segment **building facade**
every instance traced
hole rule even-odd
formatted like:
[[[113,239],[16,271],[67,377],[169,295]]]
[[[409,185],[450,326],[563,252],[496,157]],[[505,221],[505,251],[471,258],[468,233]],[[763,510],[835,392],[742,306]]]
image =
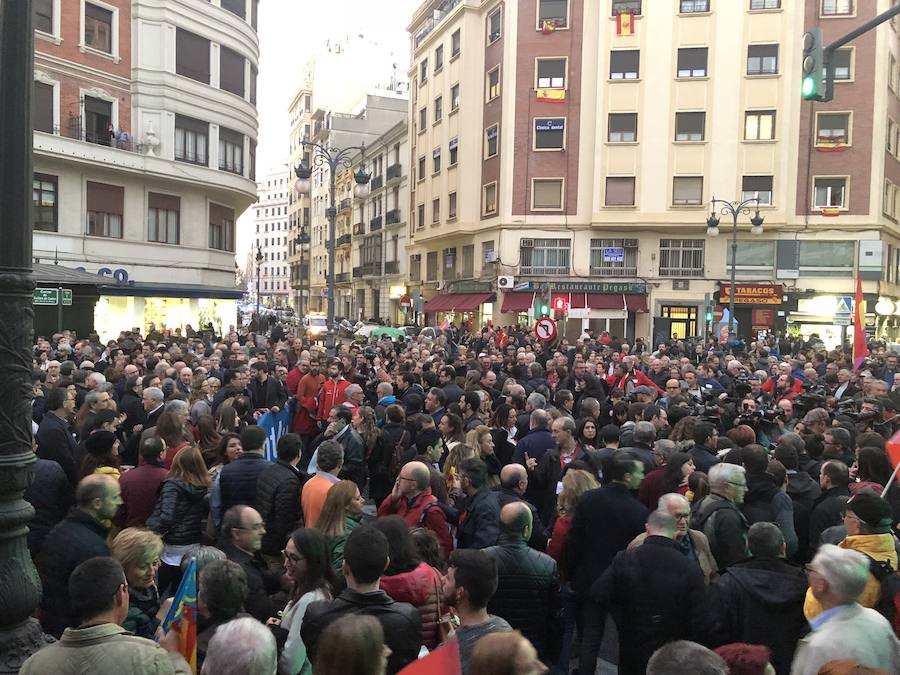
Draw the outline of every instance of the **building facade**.
[[[839,302],[854,291],[856,274],[862,275],[867,298],[896,300],[900,201],[897,174],[898,41],[896,24],[883,24],[838,52],[836,94],[831,103],[804,103],[800,96],[801,27],[821,26],[827,43],[887,8],[891,1],[674,0],[654,3],[647,0],[529,0],[525,2],[437,0],[421,4],[410,24],[410,285],[431,323],[440,320],[511,323],[533,321],[534,294],[550,291],[552,306],[566,308],[563,332],[574,337],[585,327],[631,337],[671,338],[705,334],[705,310],[728,299],[732,221],[722,215],[721,236],[706,236],[711,198],[735,201],[758,197],[765,233],[751,236],[748,215],[740,214],[737,253],[736,317],[742,337],[773,330],[827,333],[832,344],[843,336]]]
[[[211,322],[223,329],[236,322],[236,300],[242,295],[235,285],[235,221],[255,199],[256,77],[258,67],[257,0],[39,0],[35,1],[34,178],[34,257],[110,277],[110,285],[120,285],[102,296],[96,308],[96,326],[102,337],[117,335],[122,326],[175,328]]]
[[[254,267],[251,282],[255,285],[258,277],[260,301],[261,306],[272,309],[289,307],[290,285],[290,275],[288,259],[290,235],[288,205],[291,189],[290,173],[283,169],[268,174],[263,180],[258,183],[257,202],[254,206]],[[262,255],[261,262],[257,262],[257,252]]]
[[[302,145],[301,140],[311,137],[312,113],[312,95],[310,78],[308,74],[304,78],[304,84],[294,97],[289,106],[290,128],[289,180],[291,187],[288,191],[289,240],[288,257],[290,272],[290,285],[293,307],[299,316],[303,316],[309,305],[309,241],[311,216],[310,195],[293,189],[296,179],[293,173],[294,168],[305,162],[308,167],[311,160],[310,152]]]

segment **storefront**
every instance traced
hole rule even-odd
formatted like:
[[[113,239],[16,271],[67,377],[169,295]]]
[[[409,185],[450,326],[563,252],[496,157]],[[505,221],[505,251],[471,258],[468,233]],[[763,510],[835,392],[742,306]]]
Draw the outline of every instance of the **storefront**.
[[[448,293],[438,295],[426,301],[423,310],[426,316],[426,325],[436,326],[446,321],[454,324],[458,327],[466,327],[473,331],[477,331],[489,321],[493,321],[493,309],[494,293]]]
[[[752,340],[768,335],[777,330],[784,330],[785,323],[783,286],[779,284],[763,284],[745,283],[735,285],[735,319],[737,326],[736,330],[739,337]],[[719,308],[727,308],[730,303],[730,284],[720,283],[718,297]]]
[[[828,349],[832,349],[843,343],[853,339],[853,328],[852,321],[855,300],[853,295],[817,295],[810,297],[799,297],[796,301],[796,310],[789,312],[787,319],[787,331],[791,334],[800,336],[807,340],[816,335]],[[866,304],[866,325],[873,334],[876,327],[876,315],[872,310],[876,307],[878,298],[867,293],[864,297]]]
[[[659,317],[669,321],[665,322],[658,322],[660,329],[666,327],[659,336],[654,339],[654,344],[663,340],[659,339],[683,339],[700,335],[698,320],[699,311],[696,305],[661,304]]]

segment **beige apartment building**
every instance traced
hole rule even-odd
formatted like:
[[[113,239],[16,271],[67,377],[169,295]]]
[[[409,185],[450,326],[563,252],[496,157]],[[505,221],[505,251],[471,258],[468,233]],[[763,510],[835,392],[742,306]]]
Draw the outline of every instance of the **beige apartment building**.
[[[294,189],[295,181],[294,168],[305,162],[309,166],[310,154],[300,141],[311,136],[312,122],[312,86],[309,75],[305,73],[304,82],[290,103],[288,111],[290,120],[288,194],[288,261],[290,277],[290,304],[298,315],[302,317],[309,306],[309,243],[311,218],[309,194],[300,193]]]
[[[535,291],[551,290],[551,306],[567,307],[563,329],[575,337],[585,327],[629,337],[681,337],[705,333],[707,305],[727,304],[731,262],[732,216],[720,215],[720,236],[706,236],[711,198],[738,201],[758,197],[764,233],[750,234],[750,213],[738,216],[736,315],[742,337],[779,329],[821,334],[830,344],[842,339],[857,274],[863,278],[871,321],[890,334],[897,319],[900,204],[898,26],[887,22],[837,53],[834,101],[807,103],[800,98],[801,36],[811,26],[821,26],[827,43],[888,8],[890,1],[826,0],[524,0],[520,1],[436,0],[422,4],[411,20],[409,265],[411,294],[423,300],[427,323],[443,320],[506,323],[531,321]]]

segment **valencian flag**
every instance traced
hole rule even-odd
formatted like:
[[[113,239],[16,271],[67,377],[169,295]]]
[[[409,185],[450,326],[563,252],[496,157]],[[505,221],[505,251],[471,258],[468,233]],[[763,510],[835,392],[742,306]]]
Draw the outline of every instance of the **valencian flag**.
[[[859,370],[863,361],[868,355],[868,350],[865,329],[865,305],[863,297],[861,278],[857,277],[856,295],[854,307],[853,318],[854,333],[852,354],[854,370]]]
[[[197,669],[197,587],[196,560],[192,558],[175,595],[170,610],[161,626],[163,633],[174,630],[179,636],[179,651],[191,667],[191,672],[196,675]]]
[[[634,23],[633,12],[629,11],[617,13],[616,22],[616,31],[617,35],[634,35]]]

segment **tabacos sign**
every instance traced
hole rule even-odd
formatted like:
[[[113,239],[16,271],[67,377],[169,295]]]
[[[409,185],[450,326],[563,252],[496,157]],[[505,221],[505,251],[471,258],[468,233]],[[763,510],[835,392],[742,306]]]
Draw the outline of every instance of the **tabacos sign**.
[[[783,289],[782,285],[762,284],[735,284],[734,304],[771,305],[782,305],[782,295]],[[724,304],[729,303],[731,299],[731,284],[720,284],[719,293],[719,303]]]

